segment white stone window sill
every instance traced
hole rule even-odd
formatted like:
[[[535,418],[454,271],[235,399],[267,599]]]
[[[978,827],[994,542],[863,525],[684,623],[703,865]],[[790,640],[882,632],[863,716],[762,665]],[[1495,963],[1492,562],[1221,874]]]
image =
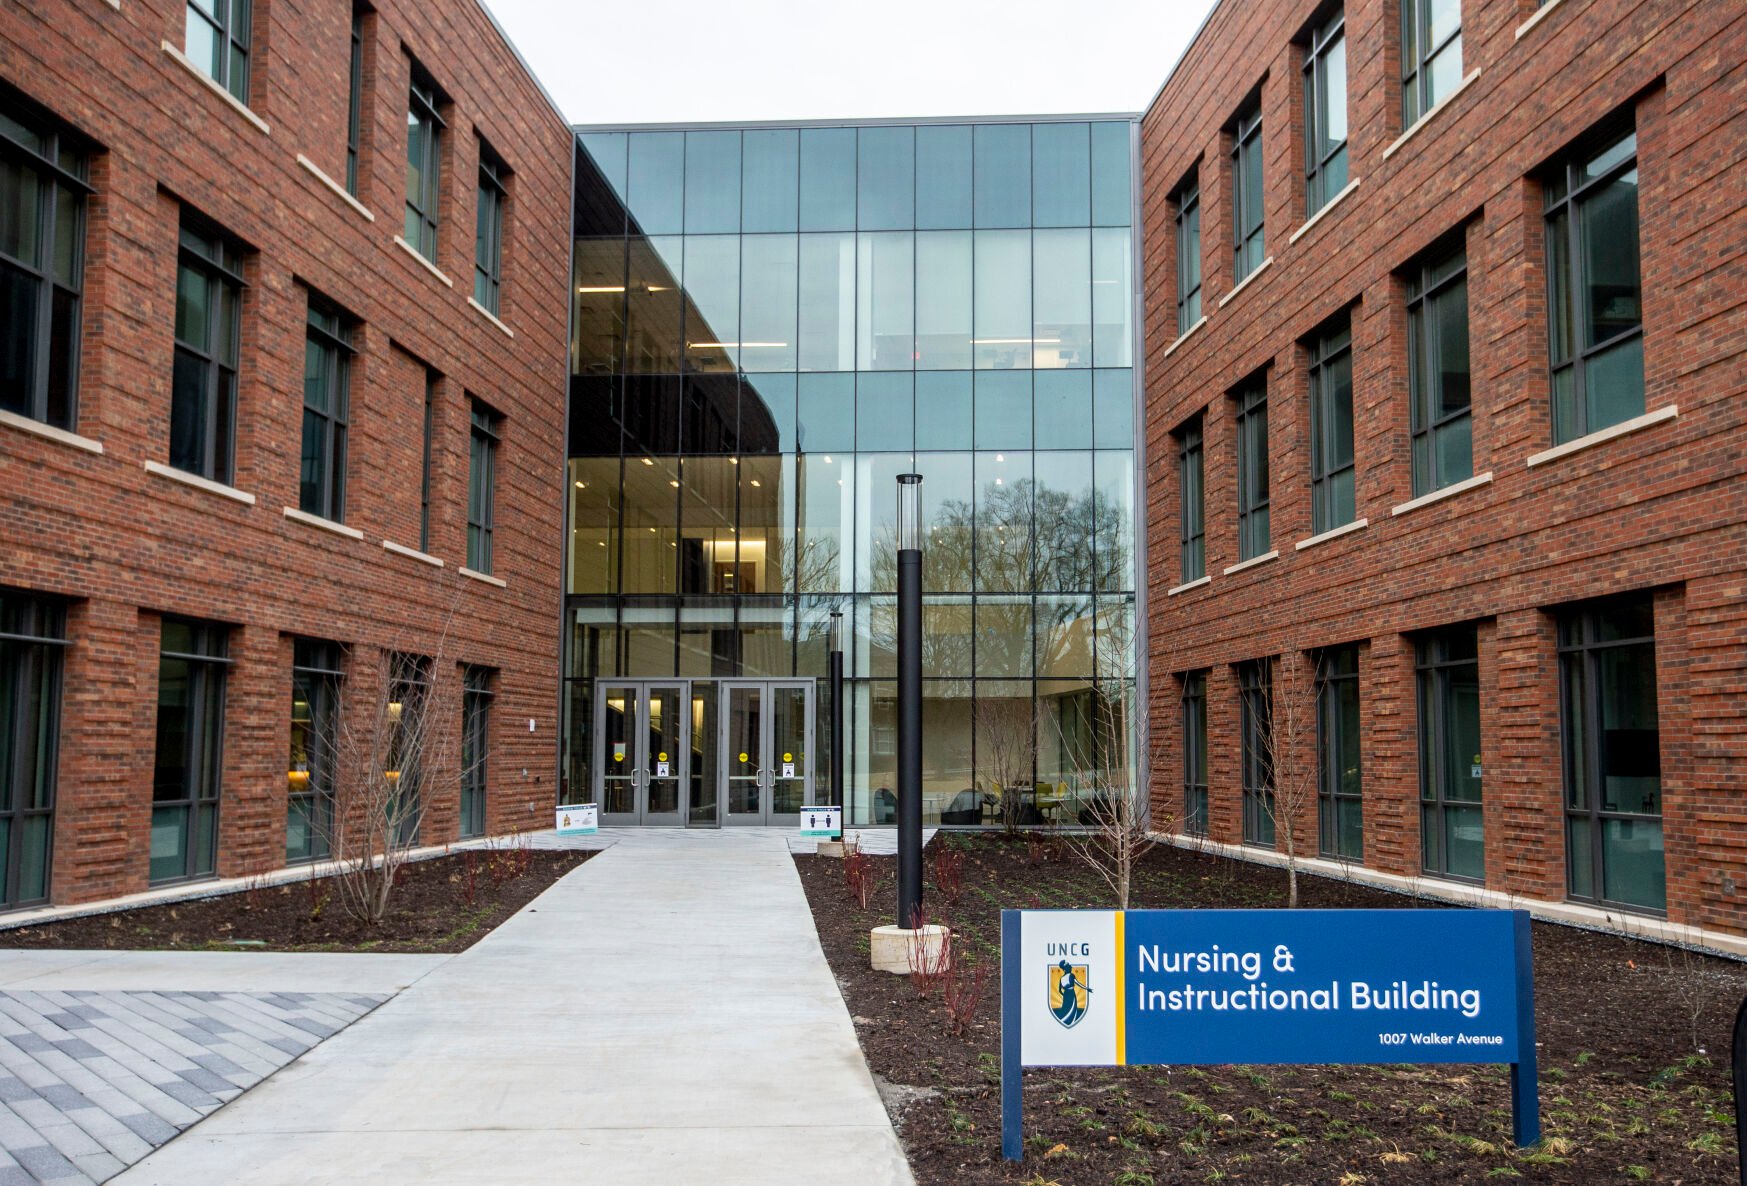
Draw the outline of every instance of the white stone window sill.
[[[256,505],[256,496],[228,485],[157,462],[149,461],[143,463],[144,469],[151,474],[247,505]]]
[[[105,0],[105,2],[115,10],[120,12],[121,5],[120,0]]]
[[[1222,308],[1231,301],[1257,278],[1265,272],[1274,261],[1274,256],[1269,256],[1217,302],[1216,308]]]
[[[375,215],[343,187],[328,175],[304,154],[300,153],[296,157],[296,161],[336,196],[346,203],[367,220],[374,223]]]
[[[1358,531],[1368,527],[1368,518],[1361,518],[1297,542],[1294,550],[1301,551]]]
[[[350,538],[360,540],[364,538],[362,531],[323,517],[305,512],[297,508],[283,507],[283,514],[287,519]]]
[[[384,539],[382,547],[392,553],[410,558],[437,568],[444,567],[444,560],[420,551]]]
[[[1317,211],[1313,214],[1295,231],[1289,237],[1289,246],[1295,243],[1315,226],[1360,185],[1360,179],[1352,178],[1346,186],[1332,197]]]
[[[1161,359],[1167,358],[1195,333],[1207,323],[1207,318],[1202,316],[1169,345],[1161,355]]]
[[[402,237],[396,234],[393,241],[446,286],[453,288],[453,281],[433,263]]]
[[[47,424],[9,411],[0,410],[0,424],[66,446],[100,455],[105,452],[101,442]]]
[[[499,578],[464,567],[458,567],[457,571],[465,577],[501,588],[507,588],[507,582]]]
[[[487,319],[507,336],[514,339],[514,332],[499,318],[470,295],[467,299],[467,304]]]
[[[1515,29],[1515,39],[1520,40],[1540,23],[1551,13],[1560,6],[1563,0],[1551,0]]]
[[[1397,151],[1411,138],[1447,107],[1473,83],[1480,76],[1481,68],[1475,68],[1445,97],[1429,109],[1384,150],[1382,158],[1387,159]]]
[[[1223,575],[1232,575],[1277,559],[1279,555],[1278,550],[1272,550],[1268,552],[1223,569]]]
[[[1187,582],[1167,590],[1167,597],[1176,596],[1198,588],[1210,585],[1211,581],[1211,575],[1205,575],[1192,581]]]
[[[1491,470],[1427,493],[1392,507],[1392,516],[1398,516],[1441,501],[1492,482],[1493,474]]]
[[[162,50],[185,69],[197,80],[251,123],[263,134],[270,134],[270,126],[247,106],[214,80],[179,49],[167,41],[161,41]]]
[[[1670,405],[1572,440],[1530,456],[1526,461],[1526,466],[1535,467],[1623,436],[1632,434],[1678,416],[1678,406]]]

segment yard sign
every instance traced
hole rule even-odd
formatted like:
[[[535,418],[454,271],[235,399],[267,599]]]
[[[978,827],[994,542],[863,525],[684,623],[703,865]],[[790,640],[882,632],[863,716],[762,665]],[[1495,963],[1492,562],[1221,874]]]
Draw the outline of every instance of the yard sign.
[[[1021,1068],[1031,1066],[1106,1066],[1164,1064],[1502,1063],[1511,1065],[1514,1140],[1522,1148],[1540,1140],[1533,1011],[1529,914],[1523,911],[1442,909],[1395,910],[1002,911],[1002,1139],[1005,1158],[1022,1158]]]

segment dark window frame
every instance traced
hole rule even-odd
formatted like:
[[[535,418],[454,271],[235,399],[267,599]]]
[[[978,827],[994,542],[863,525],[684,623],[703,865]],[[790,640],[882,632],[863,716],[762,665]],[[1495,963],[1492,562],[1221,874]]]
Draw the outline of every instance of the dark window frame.
[[[1627,811],[1605,807],[1605,784],[1620,756],[1607,742],[1602,703],[1606,693],[1601,660],[1602,652],[1648,648],[1653,683],[1656,670],[1655,607],[1652,593],[1628,594],[1576,606],[1559,615],[1560,719],[1562,774],[1567,824],[1567,898],[1641,914],[1666,915],[1666,854],[1664,848],[1662,906],[1606,897],[1607,871],[1604,824],[1609,821],[1631,823],[1655,821],[1660,832],[1666,815],[1661,784],[1660,688],[1655,688],[1651,701],[1657,716],[1654,755],[1657,784],[1655,811]],[[1642,610],[1651,620],[1650,633],[1606,638],[1603,623],[1620,611]],[[1591,893],[1578,893],[1572,849],[1576,823],[1586,824]],[[1574,738],[1581,737],[1583,753],[1577,753]],[[1572,728],[1578,713],[1582,717],[1579,731]]]
[[[1269,659],[1244,661],[1236,666],[1240,724],[1240,782],[1242,798],[1242,844],[1273,849],[1277,841],[1274,792],[1275,782],[1271,755],[1273,662]]]
[[[299,509],[337,523],[344,523],[351,365],[357,353],[352,341],[354,323],[341,309],[313,293],[309,294],[306,322],[306,359],[299,489]],[[310,347],[317,350],[322,382],[329,394],[327,409],[312,406],[309,401],[310,384],[315,377],[308,370]],[[313,461],[315,470],[313,494],[309,477]]]
[[[1180,507],[1180,584],[1186,584],[1206,577],[1205,455],[1203,418],[1197,414],[1177,432],[1178,456],[1178,484]]]
[[[1348,136],[1323,152],[1324,130],[1331,123],[1332,99],[1330,95],[1328,58],[1337,43],[1344,47],[1344,7],[1337,7],[1311,28],[1303,65],[1305,176],[1306,216],[1312,216],[1325,207],[1349,182]],[[1346,76],[1343,72],[1343,87],[1338,99],[1344,109],[1348,101]]]
[[[1271,546],[1270,497],[1271,475],[1268,442],[1267,386],[1264,378],[1257,378],[1234,391],[1234,434],[1237,457],[1237,508],[1240,563],[1267,554]]]
[[[90,145],[84,138],[64,128],[59,121],[23,101],[13,101],[9,92],[0,91],[0,157],[34,175],[36,191],[35,261],[0,252],[0,277],[10,270],[33,287],[33,323],[29,328],[29,361],[20,377],[28,389],[22,400],[0,396],[0,408],[69,432],[74,431],[78,416],[79,355],[82,341],[83,269],[86,252],[86,198],[96,191],[88,184]],[[60,220],[71,216],[69,276],[62,276],[56,254],[63,230]],[[18,138],[10,124],[37,138],[35,145]],[[56,349],[57,320],[63,330],[61,347]],[[62,210],[63,192],[69,209]]]
[[[185,56],[218,85],[244,105],[248,106],[251,68],[252,14],[251,0],[188,0],[185,6],[185,22],[197,21],[208,27],[222,48],[215,73],[206,68],[213,63],[200,61],[191,51],[193,47],[187,39],[187,27],[185,23],[183,45]]]
[[[419,548],[421,552],[430,553],[432,450],[437,378],[434,372],[427,370],[426,375],[423,417],[423,441],[421,479],[420,530]]]
[[[206,349],[175,336],[175,354],[201,367],[200,406],[193,411],[198,429],[197,456],[178,458],[174,426],[178,419],[172,392],[170,465],[227,486],[234,478],[242,310],[247,284],[242,273],[244,248],[225,232],[187,208],[183,208],[178,244],[178,292],[185,273],[192,272],[206,284]],[[229,341],[229,358],[219,357],[220,344]],[[220,321],[228,314],[233,321],[227,330]]]
[[[321,860],[330,855],[330,840],[335,802],[335,779],[344,648],[337,643],[300,637],[295,639],[292,673],[293,703],[293,742],[295,746],[296,708],[300,689],[309,708],[302,788],[297,790],[297,753],[289,753],[288,779],[286,864],[295,864]],[[292,850],[290,821],[301,812],[307,831],[308,843],[303,851]]]
[[[1418,743],[1421,858],[1420,865],[1425,875],[1470,884],[1484,884],[1484,873],[1477,877],[1451,871],[1447,840],[1451,811],[1477,811],[1482,813],[1481,861],[1484,871],[1485,851],[1484,806],[1485,801],[1483,765],[1479,798],[1458,798],[1448,780],[1453,744],[1449,725],[1454,713],[1454,689],[1457,676],[1471,674],[1475,688],[1480,690],[1478,632],[1472,624],[1446,627],[1423,635],[1416,640],[1416,699],[1418,714]]]
[[[478,205],[476,212],[476,236],[474,298],[477,303],[495,316],[500,313],[506,211],[509,199],[507,182],[512,172],[485,141],[479,138]]]
[[[1315,655],[1315,674],[1319,826],[1319,852],[1323,856],[1342,861],[1363,862],[1363,709],[1360,697],[1360,657],[1357,643],[1324,649]],[[1360,743],[1360,751],[1350,787],[1341,768],[1341,746],[1337,743],[1348,729],[1353,730]],[[1360,819],[1358,851],[1348,852],[1342,849],[1341,812],[1348,803]],[[1349,684],[1353,693],[1352,720],[1339,693]],[[1344,663],[1347,657],[1352,658],[1350,671]]]
[[[1230,164],[1234,261],[1234,288],[1260,268],[1266,257],[1265,224],[1265,169],[1260,170],[1262,193],[1251,195],[1243,177],[1253,155],[1262,153],[1261,129],[1262,111],[1259,98],[1250,103],[1234,121]],[[1252,226],[1247,223],[1243,211],[1253,195],[1256,216]]]
[[[347,144],[345,190],[356,198],[359,192],[359,167],[363,135],[363,119],[364,19],[367,9],[354,3],[352,12],[350,38]]]
[[[1177,256],[1176,279],[1177,336],[1185,334],[1202,319],[1204,276],[1202,253],[1200,190],[1197,172],[1192,171],[1173,197],[1175,237]]]
[[[1204,670],[1187,673],[1181,677],[1181,716],[1183,731],[1183,774],[1184,834],[1206,837],[1208,830],[1207,682],[1209,673]]]
[[[403,752],[403,740],[410,731],[417,745],[429,744],[431,740],[424,718],[433,708],[434,681],[433,662],[431,657],[403,652],[388,652],[384,669],[388,677],[389,705],[400,705],[399,714],[395,715],[384,760],[384,772],[395,771],[391,817],[397,817],[395,834],[390,839],[398,846],[409,847],[417,845],[422,833],[426,804],[423,797],[424,771],[419,762],[419,751]],[[409,796],[415,805],[409,810],[402,810],[401,805]]]
[[[1639,160],[1635,125],[1613,126],[1603,134],[1590,137],[1564,156],[1547,179],[1545,208],[1549,375],[1549,399],[1554,445],[1574,440],[1633,417],[1592,425],[1589,407],[1590,370],[1596,359],[1644,337],[1642,301],[1643,289],[1641,192],[1634,191],[1633,215],[1639,241],[1632,245],[1638,271],[1634,288],[1638,316],[1634,325],[1590,346],[1588,342],[1592,310],[1589,300],[1583,246],[1585,201],[1628,173],[1637,174]],[[1594,177],[1584,178],[1585,168],[1630,142],[1630,151]],[[1644,414],[1646,394],[1641,353],[1634,415]],[[1562,416],[1558,391],[1561,374],[1570,371],[1569,408]]]
[[[488,767],[490,756],[490,711],[495,695],[493,684],[495,672],[490,669],[471,665],[464,669],[462,703],[462,761],[459,835],[464,839],[486,835],[488,783]]]
[[[63,688],[63,656],[67,646],[64,605],[57,600],[0,590],[0,679],[6,687],[0,694],[0,710],[11,704],[12,716],[0,715],[0,728],[10,735],[2,750],[9,760],[0,770],[0,828],[7,838],[0,867],[0,913],[49,902],[53,886],[54,824]],[[40,820],[41,893],[23,897],[23,867],[29,821]],[[28,745],[17,741],[27,725],[34,740]],[[39,713],[27,717],[26,708],[39,697]]]
[[[1310,340],[1308,376],[1310,414],[1309,425],[1312,502],[1312,535],[1317,535],[1357,521],[1356,450],[1353,398],[1353,338],[1350,314],[1343,314]],[[1343,360],[1348,363],[1345,412],[1348,435],[1345,459],[1331,455],[1340,444],[1340,408],[1331,395],[1333,369]],[[1352,507],[1338,506],[1339,478],[1351,474]]]
[[[424,258],[435,264],[439,248],[442,144],[447,125],[440,112],[448,100],[425,69],[415,59],[411,64],[408,106],[408,167],[417,166],[418,185],[416,193],[410,187],[405,196],[405,216],[403,230],[407,243]],[[414,143],[415,128],[420,142]],[[420,160],[412,160],[416,151]]]
[[[486,575],[492,574],[495,509],[495,483],[498,449],[501,444],[503,417],[483,401],[472,397],[470,411],[470,445],[467,554],[469,570]]]
[[[1402,126],[1404,130],[1411,127],[1448,96],[1434,96],[1431,92],[1430,63],[1447,47],[1462,40],[1464,26],[1459,9],[1455,30],[1434,45],[1429,45],[1432,0],[1401,0],[1401,45]],[[1456,53],[1461,54],[1464,47],[1458,44]]]
[[[1465,245],[1460,239],[1422,257],[1409,269],[1407,297],[1412,493],[1416,498],[1473,477],[1472,422],[1472,348]],[[1441,352],[1442,320],[1449,308],[1446,303],[1459,286],[1463,338],[1469,342],[1469,399],[1458,411],[1438,413],[1446,402]],[[1440,442],[1444,434],[1454,432],[1466,422],[1470,436],[1467,471],[1459,475],[1442,473]]]
[[[162,673],[165,662],[187,662],[189,678],[188,727],[181,757],[187,775],[185,793],[175,797],[160,797],[154,776],[152,815],[154,831],[158,811],[181,810],[180,837],[183,867],[177,874],[148,878],[152,887],[215,877],[222,795],[224,723],[226,712],[227,673],[234,661],[228,657],[229,627],[214,623],[164,616],[163,630],[177,624],[190,628],[193,647],[188,651],[169,651],[161,633],[157,737],[154,746],[154,770],[158,770],[156,752],[162,745]],[[207,727],[216,702],[217,729],[210,734]],[[206,809],[210,809],[210,825],[203,822]]]

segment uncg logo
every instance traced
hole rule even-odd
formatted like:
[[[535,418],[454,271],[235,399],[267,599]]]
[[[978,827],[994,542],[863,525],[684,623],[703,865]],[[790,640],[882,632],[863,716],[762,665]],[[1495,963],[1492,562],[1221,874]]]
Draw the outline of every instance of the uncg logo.
[[[1088,1012],[1091,989],[1088,982],[1088,964],[1072,964],[1064,959],[1047,966],[1048,982],[1047,1002],[1051,1013],[1064,1028],[1073,1028]]]

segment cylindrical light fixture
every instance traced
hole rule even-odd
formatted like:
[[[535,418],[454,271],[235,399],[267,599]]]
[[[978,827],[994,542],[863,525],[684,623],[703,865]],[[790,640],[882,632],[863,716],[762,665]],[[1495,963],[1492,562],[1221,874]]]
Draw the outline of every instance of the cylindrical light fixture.
[[[897,476],[897,722],[898,927],[913,928],[922,922],[922,682],[921,639],[922,631],[921,474],[911,473]]]
[[[922,475],[915,473],[897,475],[897,547],[898,551],[920,550],[922,546],[921,507],[921,495]]]

